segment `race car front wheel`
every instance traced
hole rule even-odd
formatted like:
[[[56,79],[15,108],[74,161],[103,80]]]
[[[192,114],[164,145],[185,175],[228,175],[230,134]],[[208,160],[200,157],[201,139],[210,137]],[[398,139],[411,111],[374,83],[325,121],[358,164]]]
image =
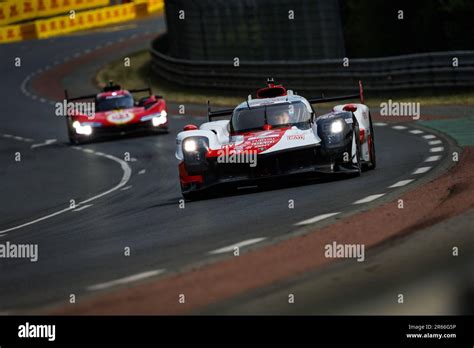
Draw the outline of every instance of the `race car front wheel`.
[[[192,184],[190,185],[185,185],[181,184],[181,189],[182,195],[185,200],[199,200],[205,198],[205,195],[203,190],[196,190],[196,189]]]
[[[76,135],[75,135],[70,132],[69,131],[68,137],[69,135],[69,141],[71,145],[78,145],[82,144],[86,142],[87,141],[80,138]]]

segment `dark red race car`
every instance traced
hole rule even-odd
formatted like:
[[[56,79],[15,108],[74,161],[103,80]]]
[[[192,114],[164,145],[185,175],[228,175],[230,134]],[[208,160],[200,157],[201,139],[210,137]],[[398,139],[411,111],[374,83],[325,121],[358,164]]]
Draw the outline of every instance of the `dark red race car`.
[[[166,102],[161,96],[153,95],[150,87],[141,89],[125,90],[119,85],[110,82],[101,92],[97,94],[69,98],[67,90],[65,92],[65,98],[67,126],[69,139],[72,144],[78,144],[91,141],[100,137],[105,137],[117,135],[123,135],[136,132],[151,132],[162,133],[168,131],[168,122]],[[148,96],[135,100],[132,94],[148,92]],[[94,101],[87,102],[88,98]]]

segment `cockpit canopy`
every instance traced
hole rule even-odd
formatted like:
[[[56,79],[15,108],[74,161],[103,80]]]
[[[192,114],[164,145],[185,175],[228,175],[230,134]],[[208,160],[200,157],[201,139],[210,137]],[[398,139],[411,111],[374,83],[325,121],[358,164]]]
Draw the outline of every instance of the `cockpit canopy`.
[[[261,130],[264,126],[268,125],[274,128],[289,126],[300,126],[304,124],[309,124],[311,117],[311,113],[306,105],[300,101],[290,102],[257,106],[253,107],[241,107],[236,109],[232,115],[231,124],[232,131],[239,132],[254,130],[258,129]]]
[[[112,93],[111,95],[101,96],[96,99],[96,111],[102,112],[105,111],[134,108],[134,100],[132,96],[128,93],[124,93],[118,94]]]

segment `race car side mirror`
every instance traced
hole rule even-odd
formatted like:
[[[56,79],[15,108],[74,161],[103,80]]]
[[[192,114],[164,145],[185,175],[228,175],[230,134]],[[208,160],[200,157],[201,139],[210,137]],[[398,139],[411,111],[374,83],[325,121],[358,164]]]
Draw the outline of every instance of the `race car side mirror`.
[[[198,130],[198,127],[196,125],[190,124],[188,124],[184,126],[183,129],[185,131]]]
[[[155,102],[156,102],[156,100],[155,96],[151,96],[149,97],[146,99],[145,99],[143,104],[145,105],[143,106],[146,106]]]
[[[346,104],[343,108],[344,112],[345,111],[355,112],[357,110],[357,106],[353,104]]]

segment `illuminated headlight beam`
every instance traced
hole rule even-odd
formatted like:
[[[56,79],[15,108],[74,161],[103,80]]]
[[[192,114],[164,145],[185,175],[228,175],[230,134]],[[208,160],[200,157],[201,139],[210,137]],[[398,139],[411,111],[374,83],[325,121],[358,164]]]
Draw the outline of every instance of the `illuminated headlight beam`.
[[[193,152],[197,150],[197,144],[196,140],[192,139],[189,139],[184,141],[183,146],[184,151],[189,152]]]
[[[161,113],[158,114],[148,115],[141,118],[141,121],[147,121],[151,120],[153,126],[156,127],[166,123],[167,121],[167,114],[166,110],[162,110]]]
[[[72,125],[75,130],[77,134],[86,135],[88,135],[87,136],[92,134],[92,127],[89,125],[80,125],[82,124],[78,121],[74,121]]]
[[[343,131],[344,125],[342,120],[335,120],[331,125],[331,132],[334,133],[339,133]]]

